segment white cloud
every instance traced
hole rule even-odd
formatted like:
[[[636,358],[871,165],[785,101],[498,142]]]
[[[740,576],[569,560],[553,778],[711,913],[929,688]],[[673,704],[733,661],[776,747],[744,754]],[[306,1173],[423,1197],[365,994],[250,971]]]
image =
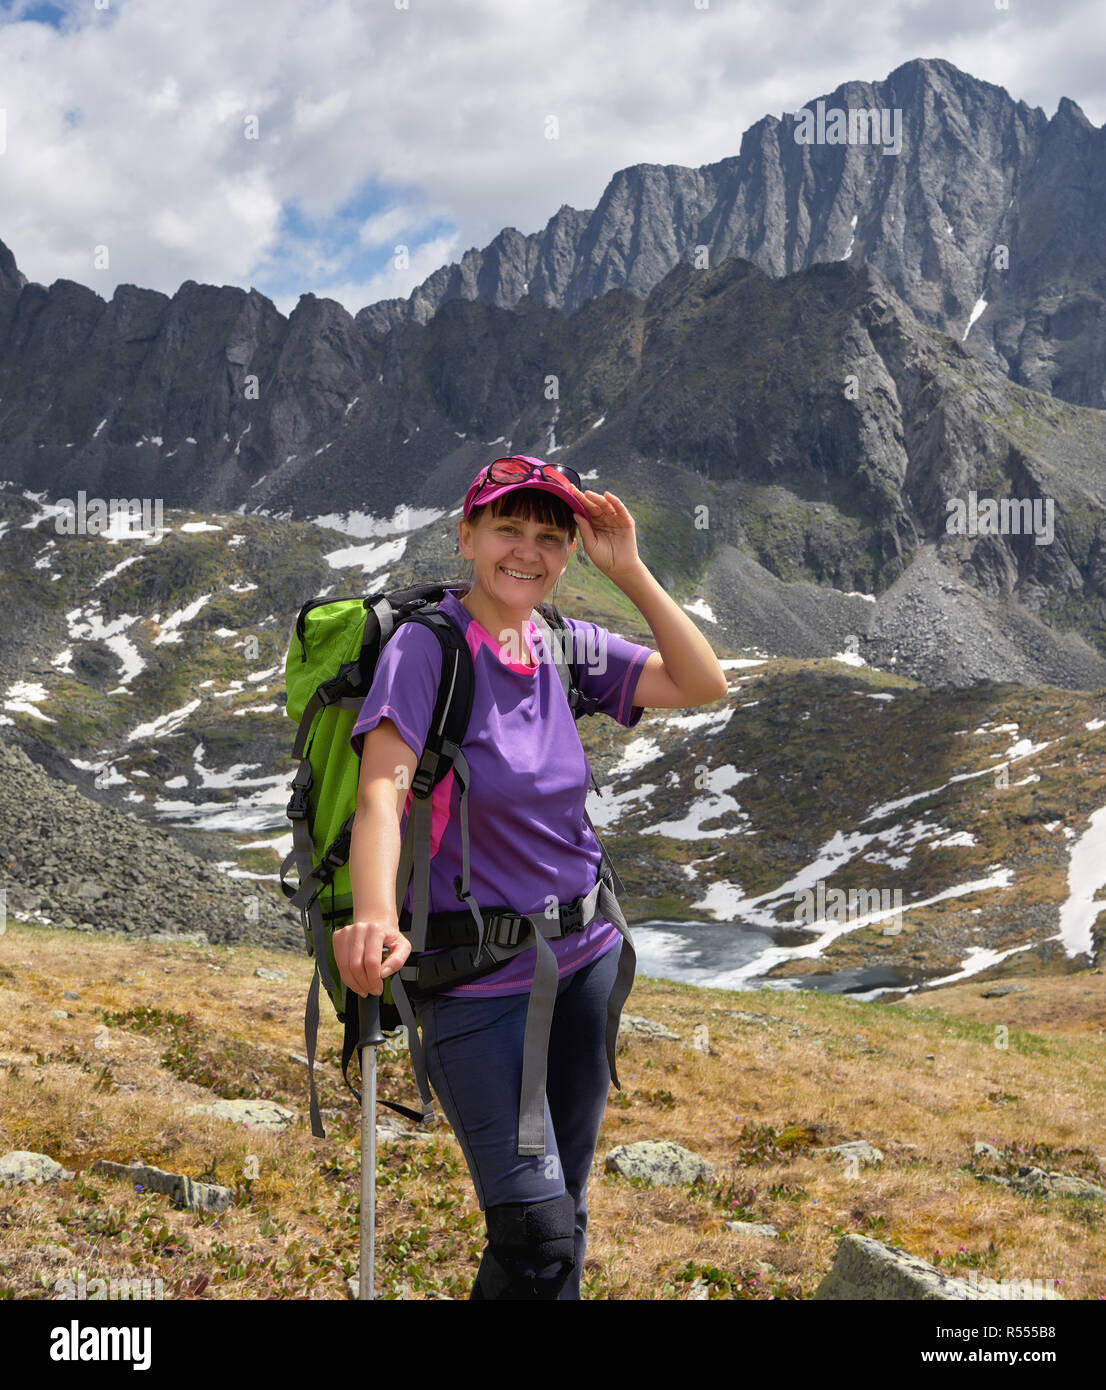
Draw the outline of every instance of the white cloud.
[[[385,247],[391,252],[399,239],[417,227],[425,212],[411,203],[394,205],[367,218],[359,229],[358,238],[361,245],[370,248]]]
[[[700,165],[738,154],[742,130],[762,116],[793,110],[848,79],[877,80],[917,55],[940,56],[1052,114],[1061,95],[1072,96],[1096,124],[1106,115],[1106,33],[1092,0],[1062,0],[1043,8],[1014,2],[1007,12],[945,0],[857,10],[845,0],[738,0],[705,8],[654,0],[612,6],[599,0],[420,0],[406,9],[347,1],[189,0],[183,4],[73,5],[64,28],[10,21],[0,26],[7,147],[0,161],[4,214],[0,235],[31,280],[75,279],[109,298],[121,282],[173,294],[184,280],[259,287],[287,313],[303,291],[340,300],[351,313],[378,298],[408,294],[426,275],[511,225],[526,233],[540,230],[561,204],[593,209],[613,172],[635,163]],[[397,240],[410,246],[411,265],[396,271],[390,259]],[[107,245],[110,268],[94,269],[93,251]],[[559,139],[546,139],[548,118],[559,121]],[[249,117],[257,120],[259,139],[245,139]]]
[[[318,296],[336,300],[354,314],[360,308],[388,298],[406,297],[414,287],[443,265],[459,258],[464,249],[456,235],[434,240],[411,252],[409,269],[397,270],[391,258],[381,271],[365,280],[331,282],[314,291]],[[334,272],[340,265],[335,259],[328,263],[315,256],[311,244],[297,240],[290,244],[287,255],[280,258],[291,272],[297,266],[309,266],[316,276]],[[285,295],[273,294],[269,296],[281,313],[288,314],[294,309],[302,289]],[[305,285],[310,282],[309,274],[305,279]]]

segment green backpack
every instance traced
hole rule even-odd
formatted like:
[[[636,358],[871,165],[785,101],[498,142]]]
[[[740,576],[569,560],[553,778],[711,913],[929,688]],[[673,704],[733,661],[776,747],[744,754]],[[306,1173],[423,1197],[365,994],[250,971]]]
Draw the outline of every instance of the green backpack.
[[[405,1026],[422,1111],[385,1100],[381,1102],[409,1119],[431,1127],[436,1122],[415,1015],[416,1004],[438,990],[464,984],[496,969],[520,951],[536,945],[535,976],[527,1011],[518,1153],[544,1153],[545,1060],[558,975],[547,941],[581,929],[600,913],[618,927],[624,938],[618,976],[608,1002],[607,1050],[612,1080],[619,1087],[614,1058],[620,1009],[632,986],[636,953],[615,894],[625,890],[601,844],[602,869],[596,886],[550,918],[526,917],[507,905],[479,907],[469,892],[468,765],[461,751],[473,704],[474,672],[468,644],[455,622],[437,608],[450,585],[424,584],[363,597],[311,598],[299,611],[286,660],[286,714],[299,723],[292,754],[299,763],[286,812],[292,824],[293,847],[279,870],[282,891],[301,912],[307,950],[316,963],[305,1012],[312,1134],[325,1138],[314,1081],[320,979],[344,1028],[342,1071],[347,1088],[360,1100],[348,1077],[348,1065],[358,1043],[358,997],[341,981],[331,936],[354,919],[348,860],[361,765],[349,737],[371,686],[381,650],[403,622],[418,622],[432,629],[442,646],[441,680],[427,738],[412,780],[412,796],[397,869],[396,896],[400,928],[412,941],[412,952],[402,969],[385,981],[380,1004],[380,1026],[386,1034]],[[452,769],[459,784],[464,874],[454,879],[461,911],[428,913],[431,796],[434,788]],[[541,604],[531,615],[553,660],[575,718],[594,713],[598,702],[579,691],[577,669],[553,630],[568,631],[562,616],[553,604]],[[403,908],[408,886],[413,878],[412,911]],[[296,863],[298,884],[285,881],[291,864]]]

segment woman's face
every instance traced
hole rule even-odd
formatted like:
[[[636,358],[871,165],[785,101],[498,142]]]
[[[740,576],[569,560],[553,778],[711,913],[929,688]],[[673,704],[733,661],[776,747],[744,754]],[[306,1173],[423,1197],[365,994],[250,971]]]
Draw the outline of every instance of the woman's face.
[[[459,521],[459,543],[463,555],[474,562],[474,584],[478,583],[507,607],[529,609],[544,600],[562,574],[575,547],[576,539],[559,526],[520,516],[494,515],[486,509],[475,526],[467,518]]]

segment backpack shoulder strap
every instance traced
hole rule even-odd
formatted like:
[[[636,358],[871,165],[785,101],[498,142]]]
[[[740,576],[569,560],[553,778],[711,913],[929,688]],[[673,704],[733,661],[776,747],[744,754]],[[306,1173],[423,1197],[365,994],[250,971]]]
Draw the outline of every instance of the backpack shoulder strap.
[[[470,851],[468,825],[469,768],[460,747],[471,717],[476,677],[467,640],[447,614],[435,609],[412,614],[403,621],[416,621],[430,627],[441,644],[443,660],[439,688],[426,739],[412,782],[412,799],[401,845],[396,878],[396,913],[401,916],[408,885],[413,882],[410,935],[412,954],[426,951],[429,910],[430,841],[432,817],[432,792],[452,768],[461,789],[460,804],[463,874],[455,880],[459,900],[466,901],[475,918],[479,931],[478,942],[484,939],[484,925],[480,911],[469,890]],[[407,1030],[409,1051],[426,1125],[433,1126],[434,1114],[423,1048],[415,1015],[400,972],[388,978],[393,1001]]]
[[[563,616],[553,603],[543,603],[533,610],[532,619],[538,627],[542,637],[543,643],[552,656],[574,718],[578,720],[581,716],[595,714],[599,700],[584,695],[579,687],[579,673],[573,656],[567,653],[571,647],[570,634]]]
[[[575,662],[566,649],[572,645],[565,640],[569,634],[563,616],[553,603],[543,603],[533,610],[532,616],[541,633],[543,644],[552,656],[574,718],[578,721],[581,716],[595,714],[599,703],[598,699],[584,695],[578,685],[578,670]],[[625,897],[625,887],[593,824],[585,806],[583,815],[600,848],[603,862],[610,868],[617,892]],[[597,794],[603,796],[592,772],[591,783]]]
[[[467,642],[455,623],[438,609],[413,613],[402,619],[397,627],[413,622],[429,628],[437,638],[442,648],[442,666],[438,692],[423,751],[413,778],[412,790],[417,797],[427,797],[449,771],[455,755],[451,750],[458,750],[468,728],[474,697],[474,674],[471,655]]]

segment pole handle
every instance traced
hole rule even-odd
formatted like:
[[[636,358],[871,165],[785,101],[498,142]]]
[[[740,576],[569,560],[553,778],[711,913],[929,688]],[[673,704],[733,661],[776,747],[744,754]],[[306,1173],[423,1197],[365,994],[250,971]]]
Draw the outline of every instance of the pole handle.
[[[358,1055],[360,1060],[361,1049],[367,1046],[377,1047],[384,1043],[385,1039],[380,1027],[380,1011],[381,995],[358,996],[359,1024]],[[382,954],[382,963],[391,953],[389,948],[385,947]]]
[[[380,1006],[381,996],[371,994],[367,996],[358,995],[359,1026],[358,1051],[367,1046],[376,1047],[384,1043],[385,1039],[380,1027]]]

